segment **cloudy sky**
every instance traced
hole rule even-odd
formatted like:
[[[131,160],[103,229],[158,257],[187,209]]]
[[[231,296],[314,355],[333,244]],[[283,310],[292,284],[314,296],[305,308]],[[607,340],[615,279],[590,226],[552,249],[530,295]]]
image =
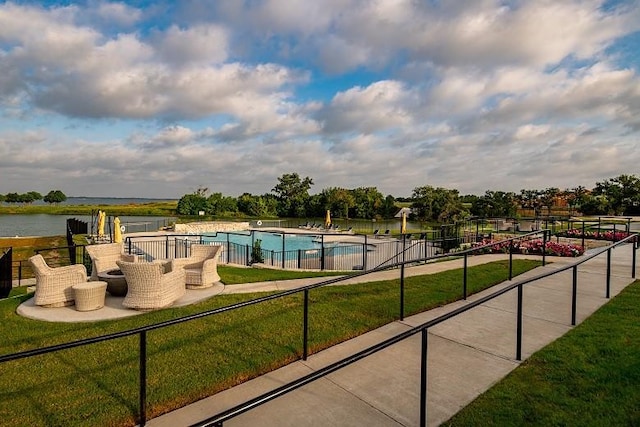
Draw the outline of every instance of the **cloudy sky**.
[[[384,195],[409,196],[415,187],[427,185],[457,189],[463,194],[481,194],[488,190],[593,187],[596,182],[623,174],[640,174],[640,0],[618,1],[582,0],[214,0],[113,2],[90,0],[82,2],[52,1],[0,2],[0,193],[59,190],[70,196],[178,198],[201,187],[230,196],[270,193],[280,175],[293,172],[314,179],[313,194],[332,186],[351,188],[375,185]]]

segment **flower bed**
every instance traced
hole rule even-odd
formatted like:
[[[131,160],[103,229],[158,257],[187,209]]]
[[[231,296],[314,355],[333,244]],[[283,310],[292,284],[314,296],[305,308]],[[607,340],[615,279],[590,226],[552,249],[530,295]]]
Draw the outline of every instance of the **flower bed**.
[[[621,240],[629,236],[630,233],[622,231],[612,231],[614,230],[601,231],[585,230],[584,232],[580,229],[568,229],[570,230],[561,231],[555,234],[559,237],[563,237],[581,239],[581,238],[598,240],[617,241]]]
[[[575,257],[583,254],[584,250],[582,246],[570,244],[557,243],[552,241],[547,241],[544,250],[545,255],[568,257]],[[533,239],[535,240],[517,241],[513,243],[513,254],[543,254],[543,239]],[[482,248],[478,250],[478,253],[509,253],[510,245],[510,241],[498,241],[487,239],[483,239],[482,241],[472,244],[472,248],[492,244],[492,246]]]

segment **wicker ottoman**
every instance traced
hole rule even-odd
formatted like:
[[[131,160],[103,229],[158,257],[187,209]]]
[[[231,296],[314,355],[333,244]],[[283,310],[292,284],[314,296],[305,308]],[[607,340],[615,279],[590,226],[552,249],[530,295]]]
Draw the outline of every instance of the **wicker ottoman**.
[[[104,305],[107,283],[102,281],[93,281],[89,282],[81,283],[72,286],[75,296],[76,311],[86,311],[95,310],[103,307]]]

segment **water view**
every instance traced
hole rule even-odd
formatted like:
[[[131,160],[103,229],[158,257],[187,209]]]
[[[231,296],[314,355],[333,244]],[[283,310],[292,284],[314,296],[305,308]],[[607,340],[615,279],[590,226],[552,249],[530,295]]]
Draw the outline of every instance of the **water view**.
[[[0,237],[50,236],[61,235],[66,235],[66,222],[68,218],[75,218],[89,223],[89,231],[91,228],[91,217],[86,215],[60,215],[38,214],[22,215],[24,214],[12,214],[8,215],[0,215]],[[137,230],[144,231],[144,223],[156,223],[160,221],[173,222],[175,218],[151,216],[120,216],[121,224],[128,228],[128,225],[135,226]]]
[[[60,215],[38,214],[12,214],[4,215],[0,214],[0,237],[48,236],[59,235],[64,235],[66,232],[66,222],[68,218],[74,218],[91,224],[91,217],[87,215]],[[80,197],[68,197],[65,202],[60,203],[60,205],[114,205],[141,204],[158,202],[170,200],[171,199],[126,198]],[[127,226],[127,222],[131,224],[149,222],[156,222],[164,220],[172,222],[176,218],[143,216],[120,216],[121,224]],[[44,205],[48,204],[40,200],[34,203],[34,205]],[[142,231],[146,231],[142,225]]]

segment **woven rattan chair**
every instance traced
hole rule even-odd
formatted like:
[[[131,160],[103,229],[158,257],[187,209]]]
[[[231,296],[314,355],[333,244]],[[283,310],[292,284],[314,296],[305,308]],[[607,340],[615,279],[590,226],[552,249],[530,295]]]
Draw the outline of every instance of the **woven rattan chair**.
[[[48,266],[42,255],[37,254],[28,259],[36,278],[35,305],[46,307],[60,307],[74,304],[74,296],[73,285],[87,281],[87,272],[85,266],[81,264],[72,265],[55,268]]]
[[[108,244],[99,244],[86,246],[86,250],[92,261],[91,281],[101,280],[97,277],[99,273],[113,270],[118,268],[116,261],[122,261],[133,262],[137,261],[137,256],[122,253],[124,248],[123,243],[112,243]]]
[[[183,269],[186,273],[186,287],[189,289],[199,289],[211,287],[216,282],[220,281],[220,277],[217,272],[217,265],[219,256],[222,250],[222,246],[216,245],[211,245],[193,244],[191,247],[191,253],[189,257],[183,258],[177,258],[172,260],[172,270]]]
[[[116,261],[117,265],[123,273],[127,281],[128,289],[127,293],[123,301],[123,306],[134,309],[145,311],[168,307],[185,294],[185,273],[183,269],[171,270],[171,264],[140,262],[136,262]]]

